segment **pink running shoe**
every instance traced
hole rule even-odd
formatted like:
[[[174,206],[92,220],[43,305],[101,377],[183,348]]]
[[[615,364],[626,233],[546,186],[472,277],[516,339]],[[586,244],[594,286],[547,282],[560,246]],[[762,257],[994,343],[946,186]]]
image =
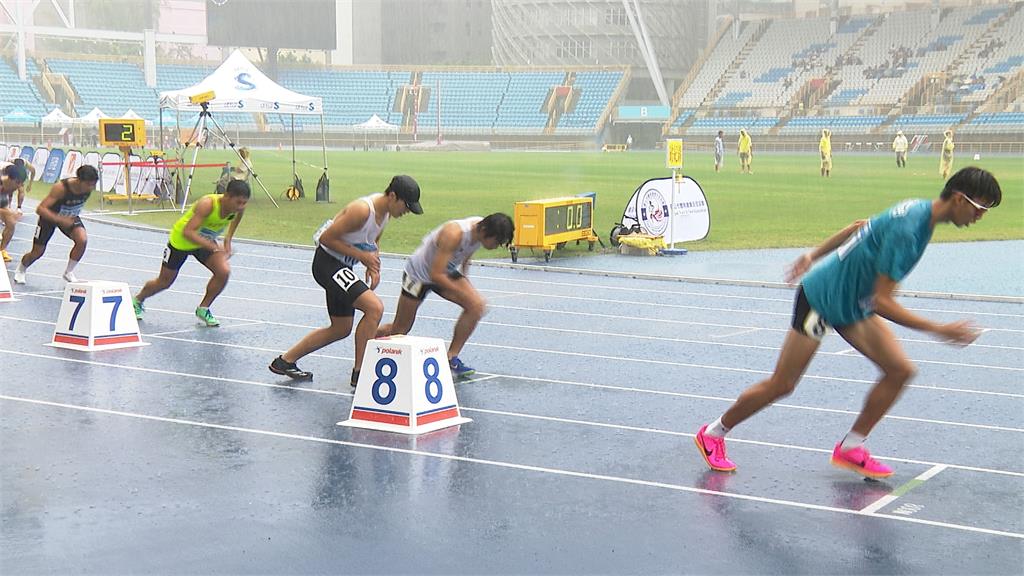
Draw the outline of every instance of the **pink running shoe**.
[[[835,466],[848,469],[870,478],[885,478],[890,476],[894,473],[892,469],[872,458],[868,450],[862,446],[844,451],[841,451],[841,442],[836,444],[831,459],[831,464]]]
[[[700,429],[694,438],[695,443],[699,449],[706,463],[712,470],[726,472],[730,472],[735,471],[736,467],[734,463],[727,458],[725,443],[725,439],[723,438],[706,435],[705,431],[708,425],[704,424]]]

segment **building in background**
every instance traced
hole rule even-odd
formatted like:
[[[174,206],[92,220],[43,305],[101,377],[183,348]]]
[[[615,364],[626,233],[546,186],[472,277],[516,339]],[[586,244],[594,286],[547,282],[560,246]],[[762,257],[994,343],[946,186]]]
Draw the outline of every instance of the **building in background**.
[[[678,83],[684,79],[711,37],[708,30],[714,27],[715,0],[530,0],[491,0],[493,29],[493,60],[496,65],[509,66],[629,66],[634,80],[627,98],[638,100],[658,100],[658,95],[652,81],[651,64],[645,57],[642,45],[649,46],[666,91],[670,95]]]

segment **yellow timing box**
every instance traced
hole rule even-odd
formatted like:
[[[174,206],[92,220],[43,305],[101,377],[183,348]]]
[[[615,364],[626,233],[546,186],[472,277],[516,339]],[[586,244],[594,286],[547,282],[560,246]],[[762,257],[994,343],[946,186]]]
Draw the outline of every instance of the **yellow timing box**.
[[[99,131],[100,145],[107,147],[144,147],[146,143],[145,121],[141,119],[99,119]]]
[[[190,103],[194,105],[199,105],[213,100],[217,97],[214,91],[208,91],[202,93],[196,94],[189,97]]]
[[[510,248],[513,262],[517,261],[519,248],[539,248],[544,250],[545,262],[549,261],[552,251],[570,241],[587,240],[591,251],[598,238],[593,231],[593,198],[586,196],[580,197],[568,197],[516,202],[514,208],[514,217],[515,231],[514,244]]]

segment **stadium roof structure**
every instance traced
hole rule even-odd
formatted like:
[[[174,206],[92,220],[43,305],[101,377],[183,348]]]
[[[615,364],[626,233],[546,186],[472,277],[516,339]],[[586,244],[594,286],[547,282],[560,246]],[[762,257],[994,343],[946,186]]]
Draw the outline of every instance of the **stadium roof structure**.
[[[201,105],[191,103],[190,97],[213,91],[216,97],[207,103],[209,110],[214,111],[242,113],[271,113],[305,115],[323,115],[322,98],[297,93],[281,86],[266,76],[239,51],[235,50],[215,71],[198,83],[190,87],[159,93],[160,108],[200,112]]]

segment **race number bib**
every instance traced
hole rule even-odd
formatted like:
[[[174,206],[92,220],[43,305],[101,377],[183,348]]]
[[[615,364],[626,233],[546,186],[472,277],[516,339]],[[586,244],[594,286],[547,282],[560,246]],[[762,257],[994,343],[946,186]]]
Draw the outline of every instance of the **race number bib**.
[[[337,271],[333,277],[333,279],[339,286],[343,290],[347,292],[351,287],[360,282],[359,278],[351,268],[343,267]]]
[[[407,274],[403,274],[402,281],[402,290],[415,298],[419,298],[422,296],[425,286],[422,282],[417,281]]]

